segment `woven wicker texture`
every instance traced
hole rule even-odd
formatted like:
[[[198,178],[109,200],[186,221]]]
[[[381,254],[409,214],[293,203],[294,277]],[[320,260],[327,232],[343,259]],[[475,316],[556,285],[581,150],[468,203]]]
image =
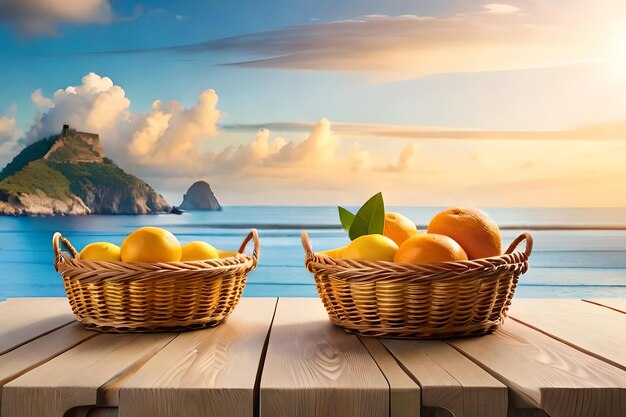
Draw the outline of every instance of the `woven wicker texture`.
[[[240,300],[246,282],[247,274],[257,266],[260,250],[257,231],[253,229],[244,240],[237,254],[228,258],[203,261],[163,263],[113,262],[81,260],[76,259],[78,253],[68,240],[56,232],[53,237],[53,248],[55,255],[55,268],[62,276],[65,288],[73,313],[88,328],[105,332],[143,332],[178,331],[215,326],[230,314]],[[253,255],[242,253],[250,240],[254,243]],[[69,254],[60,252],[61,243],[69,250]]]
[[[487,334],[500,327],[505,317],[515,291],[519,276],[527,271],[533,241],[530,233],[524,233],[515,239],[503,255],[475,260],[418,265],[338,259],[313,252],[307,233],[302,232],[302,243],[306,254],[305,263],[308,270],[314,274],[317,290],[332,321],[348,331],[364,335],[403,338],[433,339]],[[524,252],[514,251],[524,239],[527,245]]]

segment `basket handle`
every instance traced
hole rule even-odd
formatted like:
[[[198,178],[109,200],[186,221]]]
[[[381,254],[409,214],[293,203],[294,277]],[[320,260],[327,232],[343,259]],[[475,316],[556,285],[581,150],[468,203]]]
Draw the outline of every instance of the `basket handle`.
[[[254,247],[253,250],[253,256],[255,260],[255,263],[258,263],[259,258],[260,254],[260,245],[258,233],[256,229],[251,229],[251,230],[242,243],[239,249],[238,248],[238,253],[243,253],[246,247],[250,240],[253,240]]]
[[[529,258],[532,251],[533,245],[533,239],[529,232],[524,232],[516,238],[510,245],[504,254],[509,254],[513,252],[522,241],[526,240],[526,245],[524,253]]]
[[[63,244],[69,251],[72,257],[75,258],[78,256],[78,252],[69,241],[68,239],[64,237],[59,232],[55,232],[53,236],[52,242],[53,250],[55,255],[55,259],[54,264],[56,269],[58,270],[58,264],[63,261],[63,255],[61,251],[61,244]]]
[[[311,243],[309,239],[308,233],[306,231],[302,231],[301,234],[301,242],[307,256],[307,257],[313,254],[313,251]]]

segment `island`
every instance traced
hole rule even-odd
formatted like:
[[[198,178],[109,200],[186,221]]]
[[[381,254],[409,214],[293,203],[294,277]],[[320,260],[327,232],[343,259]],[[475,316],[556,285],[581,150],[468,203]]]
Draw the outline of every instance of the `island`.
[[[163,196],[158,193],[146,182],[122,169],[106,156],[98,134],[81,132],[64,125],[60,134],[42,139],[25,147],[0,173],[0,215],[75,215],[98,214],[143,214],[166,213],[172,209]]]
[[[191,186],[184,195],[183,201],[177,209],[186,210],[221,210],[221,207],[210,186],[206,181],[198,181],[191,185]]]

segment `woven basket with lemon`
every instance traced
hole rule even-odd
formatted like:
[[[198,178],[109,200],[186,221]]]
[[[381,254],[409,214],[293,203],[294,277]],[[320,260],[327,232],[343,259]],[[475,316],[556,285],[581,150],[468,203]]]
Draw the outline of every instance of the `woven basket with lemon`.
[[[254,228],[246,237],[237,252],[222,251],[205,242],[197,241],[181,246],[176,237],[168,231],[157,227],[143,227],[128,235],[120,247],[108,242],[100,242],[89,244],[79,252],[59,233],[54,233],[53,248],[55,255],[55,268],[62,276],[65,288],[73,313],[86,327],[105,332],[141,332],[174,331],[202,328],[216,325],[229,315],[240,300],[248,273],[257,266],[260,251],[258,235]],[[254,245],[253,255],[242,253],[250,240]],[[61,244],[68,248],[69,254],[61,252]]]
[[[426,233],[418,231],[414,223],[399,213],[385,212],[382,194],[378,193],[366,202],[355,215],[339,206],[339,215],[343,227],[348,231],[351,241],[347,246],[314,253],[306,231],[302,233],[302,243],[306,254],[305,263],[308,270],[314,274],[317,289],[331,320],[348,331],[370,336],[432,339],[486,334],[500,327],[505,317],[515,291],[519,276],[527,271],[529,258],[532,248],[532,236],[524,232],[512,242],[506,251],[502,253],[500,231],[497,224],[483,211],[475,208],[451,208],[438,213],[429,223]],[[524,252],[516,251],[517,246],[525,239],[526,245]]]

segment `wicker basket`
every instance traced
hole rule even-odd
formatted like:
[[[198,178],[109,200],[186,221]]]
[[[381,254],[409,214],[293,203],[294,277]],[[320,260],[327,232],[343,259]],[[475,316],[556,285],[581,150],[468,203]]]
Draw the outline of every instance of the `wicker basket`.
[[[403,338],[433,339],[486,334],[498,329],[503,322],[515,291],[519,276],[527,271],[533,241],[530,233],[524,233],[515,239],[503,255],[483,259],[420,265],[336,259],[313,252],[307,233],[302,232],[302,242],[306,255],[305,263],[308,270],[314,274],[317,289],[331,320],[348,331],[364,335]],[[524,252],[513,251],[525,239],[526,247]]]
[[[246,281],[247,273],[257,266],[260,251],[258,235],[254,228],[244,240],[238,252],[231,257],[204,261],[159,263],[113,262],[78,260],[76,250],[67,239],[55,232],[53,239],[53,247],[55,255],[55,268],[62,276],[65,288],[73,313],[88,328],[100,331],[121,333],[130,332],[180,331],[215,326],[228,316],[240,300]],[[254,244],[253,255],[242,254],[250,239]],[[71,256],[60,251],[61,242],[69,251]]]

